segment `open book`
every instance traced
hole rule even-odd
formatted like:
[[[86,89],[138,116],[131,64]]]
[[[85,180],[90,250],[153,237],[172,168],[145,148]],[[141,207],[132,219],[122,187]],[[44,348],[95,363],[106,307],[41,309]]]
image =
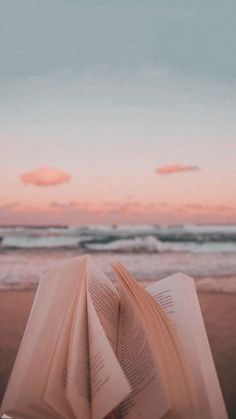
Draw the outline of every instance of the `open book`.
[[[118,289],[94,263],[89,255],[75,258],[57,268],[51,269],[40,282],[22,341],[1,407],[1,413],[17,419],[69,418],[88,419],[119,418],[134,419],[193,419],[223,419],[227,417],[201,314],[193,279],[183,274],[179,273],[157,282],[144,290],[120,263],[113,264],[113,270],[117,273]]]

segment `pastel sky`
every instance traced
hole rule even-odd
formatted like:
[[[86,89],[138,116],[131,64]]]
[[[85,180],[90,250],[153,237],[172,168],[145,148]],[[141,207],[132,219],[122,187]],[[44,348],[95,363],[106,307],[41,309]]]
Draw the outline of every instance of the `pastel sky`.
[[[0,0],[0,36],[1,40],[0,65],[0,224],[167,223],[232,223],[236,221],[236,1],[182,0],[149,1],[133,0],[106,1],[46,0]]]

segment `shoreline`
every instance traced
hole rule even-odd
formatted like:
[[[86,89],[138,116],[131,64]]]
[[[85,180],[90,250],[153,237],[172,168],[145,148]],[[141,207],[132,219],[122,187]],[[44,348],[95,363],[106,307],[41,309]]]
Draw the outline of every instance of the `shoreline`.
[[[196,290],[198,294],[217,294],[236,295],[236,272],[231,274],[207,275],[196,275],[191,277],[194,279]],[[40,278],[38,281],[32,282],[29,280],[22,284],[22,282],[16,283],[0,283],[0,293],[15,292],[36,292],[40,281]],[[137,279],[138,283],[145,287],[150,286],[156,282],[172,274],[173,273],[167,273],[166,275],[150,279],[146,279],[145,275],[141,278]],[[114,284],[116,283],[115,279],[109,276],[111,280]],[[188,274],[188,272],[187,275],[192,276]]]
[[[198,295],[206,329],[215,364],[227,410],[230,418],[236,417],[236,390],[235,386],[236,380],[236,335],[235,330],[236,308],[236,293],[206,292],[198,291]],[[5,290],[1,290],[0,293],[0,401],[1,402],[15,359],[31,308],[36,290],[19,290],[13,291]]]

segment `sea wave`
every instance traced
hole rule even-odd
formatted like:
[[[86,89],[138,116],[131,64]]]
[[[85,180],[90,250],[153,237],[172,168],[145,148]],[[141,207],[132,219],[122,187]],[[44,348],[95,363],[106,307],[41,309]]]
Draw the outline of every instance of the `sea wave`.
[[[10,236],[2,238],[1,247],[4,248],[16,249],[23,248],[21,249],[54,248],[61,248],[68,247],[72,248],[77,246],[79,243],[79,237],[57,236],[31,236]]]
[[[84,244],[84,248],[88,249],[90,251],[117,252],[145,252],[149,253],[156,252],[161,252],[165,250],[170,250],[169,247],[164,244],[159,240],[152,236],[142,238],[138,237],[127,239],[117,239],[112,241],[108,243],[88,243]]]
[[[216,242],[209,243],[181,242],[163,242],[159,240],[153,236],[147,236],[149,237],[141,238],[119,239],[106,243],[91,242],[81,243],[82,247],[87,250],[91,252],[122,252],[126,253],[139,252],[149,253],[176,252],[208,253],[225,252],[236,252],[236,243],[220,243]]]
[[[224,252],[236,252],[236,242],[212,242],[168,241],[164,241],[160,240],[154,236],[127,238],[118,238],[109,236],[104,239],[101,238],[97,239],[93,237],[69,237],[65,236],[53,237],[31,237],[6,237],[2,239],[1,246],[1,250],[9,250],[30,249],[34,250],[41,249],[77,249],[81,251],[88,251],[92,253],[104,252],[137,253],[152,253],[175,252],[209,253]]]
[[[0,227],[0,250],[13,249],[17,250],[22,249],[61,249],[65,248],[78,249],[82,251],[99,252],[142,252],[146,253],[179,252],[185,252],[187,251],[195,253],[200,252],[236,252],[236,225],[178,225],[172,226],[138,225],[118,225],[114,226],[98,225],[87,225],[83,226],[58,227],[56,226],[42,227],[33,226],[29,227],[20,226],[16,227]]]

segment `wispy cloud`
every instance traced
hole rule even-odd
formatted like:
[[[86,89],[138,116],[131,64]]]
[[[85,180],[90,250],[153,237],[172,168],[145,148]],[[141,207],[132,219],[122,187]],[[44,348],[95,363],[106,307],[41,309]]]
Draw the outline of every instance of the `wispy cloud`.
[[[199,167],[195,166],[178,164],[174,164],[172,165],[168,165],[162,166],[156,169],[156,173],[163,175],[167,175],[177,173],[186,172],[195,170],[199,170]]]
[[[3,211],[9,211],[13,210],[17,207],[19,207],[20,203],[15,201],[15,202],[6,203],[4,204],[0,204],[0,209],[1,213]]]
[[[67,203],[62,202],[58,202],[54,201],[52,202],[51,202],[49,206],[54,209],[63,210],[77,209],[78,207],[78,203],[75,201],[71,201]]]
[[[61,184],[70,180],[70,175],[67,173],[59,169],[52,167],[44,166],[39,167],[39,168],[27,173],[25,173],[21,175],[21,179],[24,184],[32,184],[38,186],[52,186]]]
[[[181,209],[187,209],[195,211],[214,212],[216,213],[225,212],[235,211],[235,207],[226,205],[210,205],[204,204],[206,205],[194,203],[189,203],[182,207],[184,208]]]

